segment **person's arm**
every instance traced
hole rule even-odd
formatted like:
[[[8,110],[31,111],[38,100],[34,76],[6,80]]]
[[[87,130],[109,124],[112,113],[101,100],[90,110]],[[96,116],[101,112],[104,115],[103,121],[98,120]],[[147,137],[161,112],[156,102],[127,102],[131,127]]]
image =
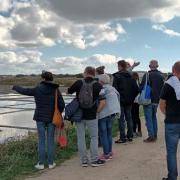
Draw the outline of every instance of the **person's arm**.
[[[12,90],[13,90],[19,93],[20,94],[30,96],[34,96],[35,94],[36,88],[25,88],[18,86],[13,86]]]
[[[104,99],[105,100],[100,100],[98,106],[97,111],[98,113],[102,111],[106,104],[106,100]]]
[[[112,87],[113,86],[117,91],[118,87],[118,84],[116,76],[114,74],[113,79]]]
[[[166,113],[166,100],[160,99],[160,103],[159,104],[161,112],[164,114]]]
[[[144,87],[146,80],[146,74],[144,74],[141,82],[139,88],[140,91],[142,91]]]
[[[68,94],[72,94],[78,91],[78,89],[80,89],[82,82],[83,81],[80,80],[76,81],[73,85],[72,83],[71,87],[68,88],[67,93]]]
[[[60,112],[62,113],[63,112],[65,107],[65,103],[63,98],[61,94],[59,94],[58,103],[58,107]]]

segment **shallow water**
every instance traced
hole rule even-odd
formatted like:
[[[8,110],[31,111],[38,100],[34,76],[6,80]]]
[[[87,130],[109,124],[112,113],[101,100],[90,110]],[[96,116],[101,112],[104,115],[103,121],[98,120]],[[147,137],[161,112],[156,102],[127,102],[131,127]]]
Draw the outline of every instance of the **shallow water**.
[[[12,94],[0,94],[0,126],[4,125],[7,126],[14,126],[32,128],[36,128],[36,126],[35,121],[31,120],[33,119],[34,107],[35,109],[34,99],[31,97],[23,96],[10,93]],[[7,141],[12,141],[10,140],[16,139],[20,137],[25,136],[27,135],[29,130],[16,129],[12,128],[8,128],[0,127],[0,143]],[[71,102],[72,97],[68,96],[65,96],[64,99],[67,104],[70,100]]]

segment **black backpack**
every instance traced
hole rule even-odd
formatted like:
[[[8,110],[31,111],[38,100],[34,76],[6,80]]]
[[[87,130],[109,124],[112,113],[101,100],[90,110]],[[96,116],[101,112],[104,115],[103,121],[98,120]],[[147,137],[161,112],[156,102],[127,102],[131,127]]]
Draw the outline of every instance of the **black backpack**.
[[[94,83],[98,82],[93,80],[92,82],[88,83],[83,79],[82,82],[83,83],[78,96],[79,104],[81,108],[85,109],[89,109],[93,107],[95,103],[93,100],[93,87]]]

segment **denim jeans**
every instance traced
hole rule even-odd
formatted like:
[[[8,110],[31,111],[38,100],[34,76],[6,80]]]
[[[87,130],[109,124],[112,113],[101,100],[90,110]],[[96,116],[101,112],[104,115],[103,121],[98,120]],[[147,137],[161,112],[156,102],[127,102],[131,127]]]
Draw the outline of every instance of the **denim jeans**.
[[[167,157],[168,175],[168,180],[177,180],[178,173],[177,164],[177,152],[178,144],[180,136],[180,124],[165,124],[165,137],[167,153]]]
[[[38,158],[39,164],[44,164],[45,162],[45,155],[46,149],[45,151],[46,147],[45,149],[46,141],[46,130],[47,132],[47,140],[48,156],[48,164],[51,165],[53,164],[54,158],[54,137],[55,127],[52,123],[48,123],[42,122],[38,121],[40,122],[37,122],[38,139]]]
[[[121,140],[125,140],[127,138],[125,137],[129,138],[133,138],[133,124],[131,112],[132,106],[122,106],[121,104],[121,115],[119,119],[119,123],[120,137]],[[125,131],[126,127],[126,122],[127,120],[127,137]]]
[[[157,116],[156,116],[158,104],[149,104],[151,105],[146,105],[144,107],[143,105],[145,118],[147,130],[148,132],[148,136],[153,138],[156,137],[157,137],[158,127],[157,120]]]
[[[102,119],[99,119],[98,124],[100,135],[101,142],[102,144],[104,154],[107,155],[112,152],[112,124],[114,117],[115,116],[109,116]]]
[[[77,132],[78,148],[79,154],[80,152],[80,157],[81,163],[88,162],[88,158],[86,145],[85,134],[86,127],[88,128],[90,135],[90,144],[91,162],[92,162],[96,161],[98,157],[98,120],[96,119],[92,120],[83,120],[80,122],[76,122]]]

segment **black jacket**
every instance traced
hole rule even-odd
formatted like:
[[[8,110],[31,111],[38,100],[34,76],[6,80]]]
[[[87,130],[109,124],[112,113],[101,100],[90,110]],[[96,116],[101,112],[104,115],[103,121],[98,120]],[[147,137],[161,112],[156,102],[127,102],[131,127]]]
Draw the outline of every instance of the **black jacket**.
[[[121,105],[132,105],[135,99],[135,98],[138,94],[139,93],[139,89],[136,82],[132,77],[131,74],[127,71],[120,71],[114,74],[113,75],[113,85],[117,90],[120,94],[120,99]]]
[[[41,83],[34,88],[23,88],[18,86],[14,86],[13,89],[14,90],[21,94],[29,96],[34,96],[36,106],[34,116],[33,120],[40,121],[48,123],[52,122],[53,114],[54,114],[55,100],[55,90],[57,90],[59,86],[59,85],[49,82],[42,81]],[[63,112],[65,105],[62,95],[59,93],[58,105],[60,112]]]
[[[158,104],[159,103],[160,95],[162,88],[164,84],[164,79],[161,72],[157,70],[151,70],[147,73],[149,73],[149,79],[150,87],[152,88],[151,99],[152,103]],[[140,85],[140,87],[142,90],[145,84],[146,75],[144,75],[142,81]]]

